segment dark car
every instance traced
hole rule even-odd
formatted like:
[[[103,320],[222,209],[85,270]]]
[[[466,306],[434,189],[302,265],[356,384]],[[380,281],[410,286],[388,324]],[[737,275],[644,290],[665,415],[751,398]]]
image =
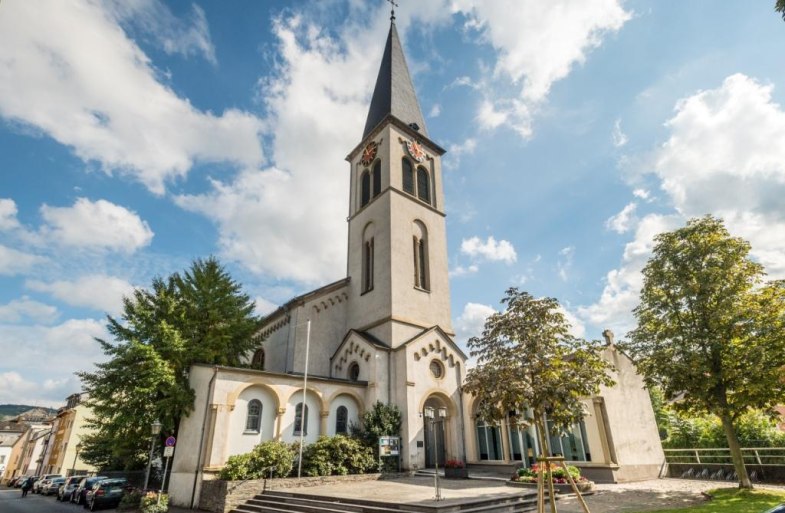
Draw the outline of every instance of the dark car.
[[[65,482],[59,487],[57,495],[57,499],[60,501],[71,501],[73,493],[77,488],[80,482],[85,476],[79,475],[81,476],[74,476],[67,478]]]
[[[107,478],[106,476],[96,476],[92,477],[84,477],[79,483],[79,485],[72,495],[71,502],[78,504],[85,504],[85,498],[88,491],[93,489],[98,482]]]
[[[104,507],[114,507],[118,506],[128,486],[127,480],[123,478],[111,478],[100,481],[92,490],[87,493],[85,507],[89,507],[91,512]]]
[[[773,508],[770,509],[763,513],[785,513],[785,503],[781,503],[783,504],[778,505]]]

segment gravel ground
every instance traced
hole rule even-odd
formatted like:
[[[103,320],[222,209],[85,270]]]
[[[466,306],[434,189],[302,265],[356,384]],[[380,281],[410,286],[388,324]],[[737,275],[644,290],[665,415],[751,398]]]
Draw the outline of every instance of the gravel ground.
[[[712,481],[669,479],[668,478],[640,482],[616,484],[598,484],[594,495],[584,497],[592,513],[618,513],[636,511],[649,511],[661,509],[691,506],[705,501],[706,497],[701,493],[714,489],[726,487],[736,488],[736,484]],[[558,501],[558,512],[563,513],[582,513],[583,510],[575,497],[566,497]],[[785,487],[765,485],[765,488],[785,490]],[[764,484],[756,487],[764,488]]]

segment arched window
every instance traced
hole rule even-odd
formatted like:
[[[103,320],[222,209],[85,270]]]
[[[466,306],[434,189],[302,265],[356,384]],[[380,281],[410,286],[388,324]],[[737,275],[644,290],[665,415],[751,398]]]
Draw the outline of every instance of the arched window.
[[[339,406],[336,413],[336,434],[348,434],[348,409],[344,406]]]
[[[260,432],[262,408],[262,404],[258,399],[254,399],[248,402],[245,432],[251,432],[258,433]]]
[[[260,370],[264,370],[265,362],[265,354],[264,350],[260,347],[254,354],[252,359],[251,366],[254,369]]]
[[[359,379],[359,375],[360,371],[359,364],[356,362],[354,362],[349,366],[348,371],[348,378],[352,381],[356,381]]]
[[[367,292],[373,289],[373,277],[374,243],[374,239],[372,238],[364,243],[363,268],[363,292]]]
[[[413,225],[413,253],[414,275],[414,286],[424,290],[429,290],[429,279],[427,231],[424,225],[419,221],[415,221]]]
[[[373,167],[373,198],[379,195],[381,191],[381,161],[377,160]]]
[[[361,207],[363,207],[370,201],[371,183],[371,176],[367,169],[362,173],[361,180]]]
[[[307,436],[308,414],[308,408],[306,404],[303,412],[303,403],[301,402],[297,404],[295,411],[294,434],[295,436],[302,434]]]
[[[428,173],[426,169],[422,167],[417,167],[417,194],[419,199],[425,202],[430,204],[431,200],[430,191],[430,182]]]
[[[402,168],[403,176],[402,183],[404,192],[413,195],[415,194],[414,177],[414,173],[411,162],[406,158],[402,158]]]

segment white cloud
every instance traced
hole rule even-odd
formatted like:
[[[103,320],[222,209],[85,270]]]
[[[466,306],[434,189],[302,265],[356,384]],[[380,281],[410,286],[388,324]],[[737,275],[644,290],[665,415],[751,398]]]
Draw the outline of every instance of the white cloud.
[[[623,9],[620,0],[598,0],[590,2],[559,0],[544,2],[537,0],[510,0],[489,2],[480,0],[453,0],[452,9],[468,16],[467,27],[479,31],[483,40],[491,44],[498,52],[494,71],[495,78],[506,77],[512,84],[521,87],[518,98],[507,98],[500,94],[481,102],[478,119],[485,128],[492,128],[506,122],[523,137],[531,136],[531,111],[545,100],[553,83],[565,78],[575,66],[585,62],[587,53],[601,44],[604,37],[619,30],[632,15]]]
[[[635,213],[637,206],[636,202],[631,202],[624,207],[620,212],[606,220],[605,227],[609,229],[621,234],[630,230],[635,224],[637,220]]]
[[[7,231],[15,229],[19,227],[19,223],[17,219],[17,210],[16,203],[11,199],[0,198],[0,231]]]
[[[496,241],[494,237],[490,236],[483,242],[480,238],[475,236],[468,239],[463,239],[461,245],[461,252],[473,258],[491,261],[500,261],[511,264],[517,261],[517,255],[513,246],[509,241],[505,240]]]
[[[134,287],[126,281],[116,277],[97,274],[84,276],[72,281],[60,280],[48,283],[37,280],[30,280],[25,283],[26,287],[34,291],[47,293],[69,305],[89,308],[115,315],[121,314],[123,307],[123,296],[130,296],[133,292]]]
[[[565,307],[563,305],[559,305],[559,309],[566,319],[570,326],[569,332],[573,337],[578,338],[583,338],[586,332],[585,325],[582,320]]]
[[[464,155],[473,154],[477,146],[477,140],[473,138],[469,138],[458,144],[450,144],[443,160],[443,164],[445,168],[453,169],[458,167],[462,156]]]
[[[431,118],[435,118],[441,115],[441,108],[440,104],[436,103],[434,103],[429,113],[428,117]]]
[[[466,266],[457,265],[449,271],[449,277],[458,277],[476,273],[479,271],[479,267],[473,264]]]
[[[242,166],[256,166],[264,159],[258,134],[263,127],[259,119],[247,113],[231,109],[220,115],[201,112],[157,79],[157,72],[141,49],[124,33],[112,8],[123,5],[75,0],[71,2],[49,2],[44,9],[36,2],[5,2],[0,20],[0,116],[36,129],[69,147],[85,162],[97,162],[105,172],[121,172],[132,176],[156,193],[162,194],[166,182],[186,175],[194,162],[230,162]]]
[[[614,124],[611,136],[612,142],[614,146],[618,148],[624,146],[628,141],[628,136],[622,131],[621,126],[621,120],[617,119]]]
[[[7,323],[18,323],[27,320],[37,323],[49,324],[57,320],[59,312],[56,307],[32,300],[29,297],[25,296],[20,299],[16,299],[4,305],[0,305],[0,322]]]
[[[31,271],[35,266],[43,264],[47,261],[45,258],[35,255],[23,252],[0,244],[0,275],[12,275],[23,274]]]
[[[491,315],[497,311],[490,306],[471,302],[465,305],[463,311],[459,317],[455,320],[454,325],[456,333],[456,341],[460,346],[465,348],[467,340],[474,336],[480,336],[483,330],[486,319]]]
[[[79,248],[116,250],[130,253],[149,244],[153,237],[153,233],[146,222],[135,213],[105,200],[91,201],[85,198],[79,198],[72,207],[53,207],[46,205],[41,206],[41,213],[46,225],[41,228],[41,237],[47,242],[54,241],[65,246],[74,246]]]
[[[645,200],[649,200],[650,198],[650,194],[648,190],[640,188],[637,188],[633,190],[633,196]]]
[[[575,246],[570,246],[563,248],[559,251],[559,255],[557,263],[557,267],[559,276],[562,281],[567,281],[569,272],[573,265],[575,250]]]
[[[256,308],[255,306],[254,314],[258,316],[263,316],[271,313],[277,309],[278,305],[260,296],[254,298]]]

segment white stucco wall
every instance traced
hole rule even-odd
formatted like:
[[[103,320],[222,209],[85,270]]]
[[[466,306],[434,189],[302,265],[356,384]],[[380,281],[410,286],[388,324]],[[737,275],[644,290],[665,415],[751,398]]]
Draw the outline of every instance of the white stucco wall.
[[[336,436],[336,430],[337,412],[338,408],[342,406],[347,408],[347,429],[349,434],[351,433],[350,428],[351,424],[359,425],[360,419],[360,408],[356,401],[353,397],[346,394],[341,394],[330,401],[329,409],[329,413],[327,421],[327,436]]]
[[[277,401],[272,392],[266,387],[258,385],[247,388],[241,392],[230,415],[230,431],[235,435],[230,438],[229,448],[227,452],[228,456],[250,452],[255,446],[264,441],[273,439],[275,435],[275,422],[277,415]],[[255,399],[262,403],[261,422],[261,429],[259,433],[245,430],[249,402]]]

